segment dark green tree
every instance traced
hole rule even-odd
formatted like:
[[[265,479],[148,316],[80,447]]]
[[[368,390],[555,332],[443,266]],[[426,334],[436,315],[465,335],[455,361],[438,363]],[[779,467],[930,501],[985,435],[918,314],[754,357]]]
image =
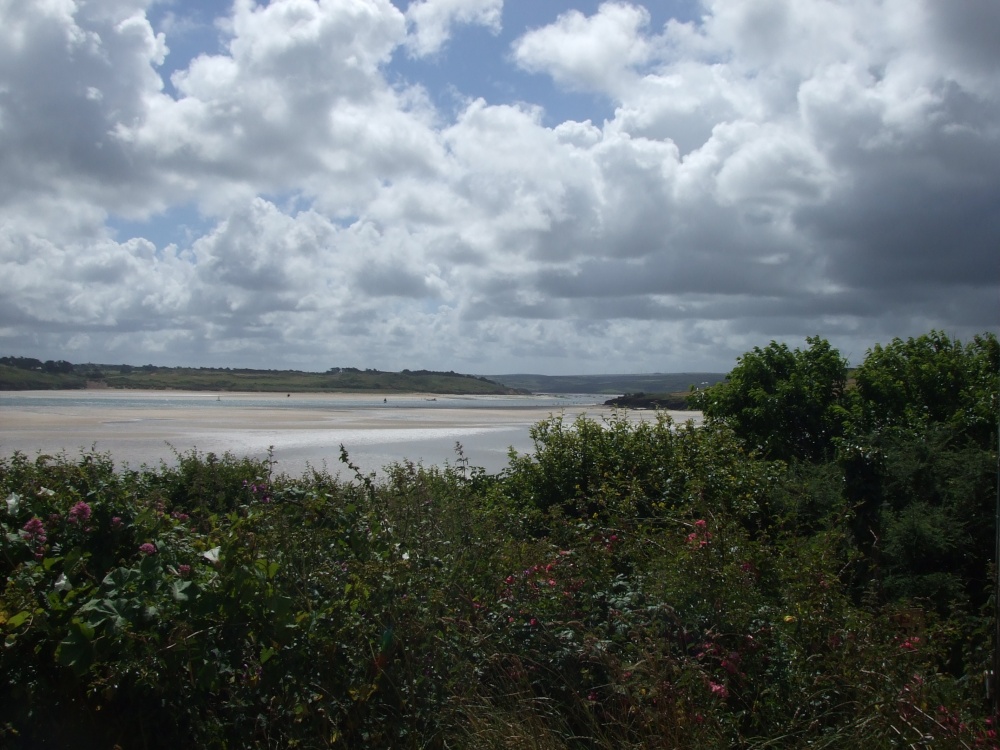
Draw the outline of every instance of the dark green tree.
[[[848,415],[845,405],[847,362],[827,341],[817,336],[807,338],[808,348],[791,350],[786,344],[773,341],[763,349],[756,347],[739,358],[736,366],[723,382],[695,394],[691,403],[703,412],[709,421],[725,421],[750,447],[770,459],[793,460],[818,460],[832,454],[834,442],[842,433],[843,424]]]
[[[994,549],[993,509],[996,484],[996,453],[1000,351],[995,334],[982,334],[966,344],[935,330],[928,334],[873,347],[855,373],[854,407],[837,457],[845,475],[846,499],[855,511],[855,538],[868,559],[867,575],[887,600],[910,600],[929,605],[944,613],[957,604],[982,605],[988,594],[987,573]]]
[[[937,330],[916,338],[895,339],[885,347],[878,345],[868,352],[864,361],[855,373],[858,398],[853,422],[855,431],[863,434],[895,428],[917,430],[935,424],[948,427],[956,438],[972,440],[983,449],[995,445],[998,407],[997,397],[1000,368],[1000,344],[993,333],[978,334],[967,345]]]

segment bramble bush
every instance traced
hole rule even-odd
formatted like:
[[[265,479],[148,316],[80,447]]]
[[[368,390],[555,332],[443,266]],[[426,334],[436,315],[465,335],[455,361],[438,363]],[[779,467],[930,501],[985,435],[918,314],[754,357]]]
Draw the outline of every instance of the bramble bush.
[[[892,425],[851,427],[823,439],[837,454],[772,455],[722,417],[697,428],[660,416],[639,422],[620,412],[603,423],[552,417],[533,428],[534,450],[494,476],[469,466],[459,448],[455,464],[440,468],[396,463],[381,478],[359,472],[344,452],[347,479],[316,470],[295,478],[276,472],[273,461],[189,453],[170,465],[123,471],[104,454],[0,458],[0,745],[13,748],[297,747],[532,748],[999,747],[981,679],[991,656],[988,588],[996,574],[981,549],[994,530],[983,513],[996,456],[989,447],[956,438],[959,422],[905,424],[905,441]],[[828,364],[837,356],[814,341]]]

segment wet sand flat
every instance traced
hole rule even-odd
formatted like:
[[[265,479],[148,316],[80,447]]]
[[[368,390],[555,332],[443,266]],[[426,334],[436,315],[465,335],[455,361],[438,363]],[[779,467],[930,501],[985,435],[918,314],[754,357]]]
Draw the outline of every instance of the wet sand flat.
[[[460,442],[471,464],[495,473],[506,466],[510,447],[521,453],[531,452],[530,427],[556,413],[570,422],[582,413],[598,421],[612,412],[603,406],[548,399],[435,397],[424,394],[394,394],[382,402],[382,394],[260,394],[111,391],[61,391],[57,392],[0,392],[0,455],[9,456],[16,450],[31,456],[41,453],[74,455],[91,448],[111,454],[117,465],[139,466],[174,461],[177,453],[196,451],[265,457],[271,447],[278,470],[295,476],[313,467],[348,473],[339,460],[341,443],[345,446],[353,462],[366,471],[379,471],[389,463],[406,460],[432,465],[456,462],[455,444]],[[678,412],[674,418],[685,419],[691,414]]]

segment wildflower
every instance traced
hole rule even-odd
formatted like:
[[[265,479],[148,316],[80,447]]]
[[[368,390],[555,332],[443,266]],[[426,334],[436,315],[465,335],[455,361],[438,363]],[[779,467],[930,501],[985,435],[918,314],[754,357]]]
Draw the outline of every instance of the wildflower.
[[[188,578],[191,574],[192,569],[190,565],[186,564],[180,564],[177,569],[178,575],[182,578]]]
[[[728,657],[722,660],[721,665],[725,670],[731,674],[735,674],[738,673],[741,656],[739,653],[734,651],[729,653]]]
[[[43,545],[47,540],[47,535],[42,521],[36,517],[32,517],[22,528],[22,533],[27,541],[33,542],[37,545]]]
[[[17,513],[20,508],[21,497],[17,493],[12,493],[7,497],[6,501],[9,514],[14,515]]]
[[[114,516],[111,520],[111,525],[112,529],[119,529],[122,525],[122,520],[119,516]]]
[[[61,573],[54,585],[55,590],[63,592],[68,591],[72,589],[72,585],[64,573]]]
[[[694,524],[696,528],[701,529],[705,529],[707,524],[705,520],[704,519],[700,519],[694,522]]]
[[[84,525],[90,519],[92,511],[91,507],[85,501],[80,501],[71,508],[68,515],[68,519],[71,524]]]
[[[533,627],[538,625],[538,620],[535,618],[531,618],[529,622],[529,625]]]
[[[712,694],[722,699],[728,698],[728,690],[724,685],[710,681],[709,682],[709,687]]]
[[[174,519],[180,522],[183,522],[189,520],[189,515],[182,512],[176,511],[171,514]]]
[[[147,555],[151,555],[156,554],[157,550],[154,544],[147,542],[140,545],[139,550],[142,554]]]

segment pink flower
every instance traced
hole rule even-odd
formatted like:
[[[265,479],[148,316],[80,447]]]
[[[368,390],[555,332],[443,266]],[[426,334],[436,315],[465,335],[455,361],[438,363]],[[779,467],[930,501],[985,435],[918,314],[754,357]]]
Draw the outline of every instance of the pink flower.
[[[46,543],[47,537],[43,522],[38,517],[34,517],[24,524],[22,529],[25,539],[40,545]]]
[[[183,578],[189,577],[191,573],[191,566],[187,564],[182,564],[178,566],[178,575]]]
[[[122,526],[122,520],[119,516],[114,516],[111,520],[111,527],[116,530]]]
[[[694,522],[694,524],[696,528],[701,529],[705,529],[707,524],[705,520],[701,519],[700,519]]]
[[[68,514],[68,519],[70,523],[82,525],[86,523],[90,519],[92,511],[91,507],[85,501],[80,501],[71,508]]]
[[[722,699],[727,699],[729,694],[727,689],[724,685],[720,684],[710,681],[709,685],[711,693],[715,696],[717,696]]]
[[[531,626],[537,626],[538,622],[536,618],[531,618],[529,622],[530,627]]]
[[[157,550],[155,546],[151,543],[147,542],[140,545],[139,550],[142,554],[147,555],[151,555],[156,554]]]

